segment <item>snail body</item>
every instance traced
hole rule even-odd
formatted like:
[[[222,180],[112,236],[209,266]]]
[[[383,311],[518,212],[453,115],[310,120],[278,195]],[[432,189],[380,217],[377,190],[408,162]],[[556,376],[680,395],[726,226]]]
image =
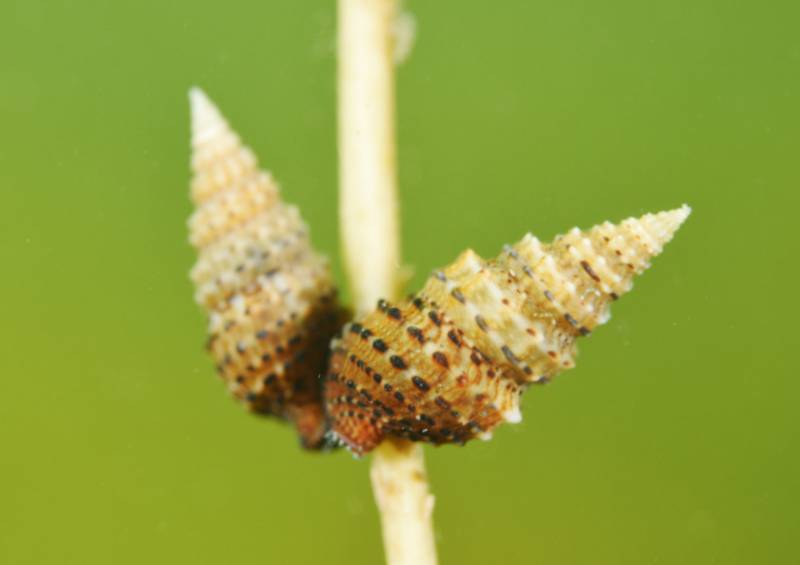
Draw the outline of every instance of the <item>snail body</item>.
[[[643,272],[689,214],[688,206],[676,210],[627,219],[618,225],[604,223],[582,232],[576,228],[546,244],[529,234],[488,262],[469,249],[460,255],[456,261],[432,275],[417,295],[393,305],[381,300],[375,310],[344,326],[341,337],[334,340],[325,387],[325,404],[332,436],[358,455],[368,452],[388,436],[440,444],[465,442],[476,437],[487,439],[500,423],[521,421],[519,398],[529,385],[547,383],[562,371],[574,366],[577,338],[587,335],[608,319],[609,304],[630,290],[634,277]]]
[[[260,170],[253,152],[243,145],[217,109],[198,88],[190,92],[192,115],[192,167],[194,174],[191,192],[196,209],[189,221],[190,241],[197,250],[198,259],[190,274],[196,288],[195,299],[209,313],[208,348],[217,365],[217,370],[234,396],[255,413],[274,415],[294,423],[304,446],[315,449],[323,444],[325,428],[319,377],[326,367],[330,339],[344,321],[344,314],[337,301],[336,292],[326,260],[312,249],[306,227],[297,209],[281,201],[278,187],[269,173]]]

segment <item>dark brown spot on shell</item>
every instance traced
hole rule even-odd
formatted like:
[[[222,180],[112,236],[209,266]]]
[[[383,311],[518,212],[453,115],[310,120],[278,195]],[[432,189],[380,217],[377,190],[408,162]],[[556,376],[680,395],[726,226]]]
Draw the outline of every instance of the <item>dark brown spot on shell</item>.
[[[430,426],[435,426],[435,420],[429,416],[425,414],[420,414],[418,418],[419,418],[419,420]]]
[[[447,335],[449,340],[457,347],[461,347],[461,342],[458,336],[456,331],[451,329],[452,330],[449,330]]]
[[[483,429],[478,422],[474,420],[470,420],[468,423],[468,426],[473,429],[480,432],[484,430]]]
[[[501,349],[504,355],[508,360],[510,362],[515,365],[519,364],[519,359],[507,345],[503,345]]]
[[[433,360],[438,364],[445,368],[449,368],[449,362],[447,357],[444,353],[440,351],[435,351],[432,355]]]
[[[586,273],[596,282],[600,282],[600,278],[594,271],[591,266],[587,261],[583,260],[580,264]]]
[[[407,366],[403,358],[397,355],[393,355],[390,357],[390,361],[393,367],[400,370],[403,370],[407,368]]]
[[[407,326],[407,333],[415,339],[420,343],[424,343],[425,339],[422,331],[418,328],[414,326]]]
[[[427,392],[430,388],[430,386],[425,380],[418,376],[411,377],[413,383],[421,392]]]

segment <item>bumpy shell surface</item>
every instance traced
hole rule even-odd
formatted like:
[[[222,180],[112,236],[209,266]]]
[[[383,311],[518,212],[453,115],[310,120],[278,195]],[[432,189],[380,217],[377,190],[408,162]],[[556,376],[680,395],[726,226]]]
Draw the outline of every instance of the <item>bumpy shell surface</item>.
[[[324,439],[325,423],[319,376],[325,371],[330,339],[344,321],[326,261],[311,248],[307,230],[296,208],[281,202],[278,187],[269,174],[259,170],[253,153],[243,145],[216,108],[199,89],[190,92],[192,115],[192,167],[194,174],[190,192],[197,209],[189,220],[191,242],[198,252],[198,260],[191,273],[196,289],[195,299],[209,314],[209,349],[217,364],[217,370],[235,397],[256,413],[271,414],[295,423],[305,447],[319,447]]]
[[[434,443],[463,443],[477,436],[485,438],[503,421],[520,422],[519,396],[531,384],[544,383],[574,364],[576,338],[586,335],[608,319],[609,304],[631,289],[633,278],[645,270],[689,214],[689,207],[628,219],[615,226],[607,222],[584,232],[576,228],[546,245],[530,234],[489,262],[468,249],[449,266],[430,277],[420,294],[395,305],[381,301],[375,311],[345,326],[342,337],[333,341],[331,362],[325,385],[326,407],[332,434],[357,454],[369,452],[387,435]]]

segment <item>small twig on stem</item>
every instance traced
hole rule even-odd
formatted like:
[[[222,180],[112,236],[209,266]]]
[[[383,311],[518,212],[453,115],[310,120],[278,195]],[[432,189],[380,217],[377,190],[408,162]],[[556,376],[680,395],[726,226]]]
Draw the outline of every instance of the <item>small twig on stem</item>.
[[[339,124],[341,237],[346,268],[357,313],[362,313],[374,307],[378,298],[397,299],[401,287],[396,170],[394,104],[394,23],[397,12],[396,0],[339,0]],[[412,443],[387,441],[376,449],[373,456],[371,477],[382,524],[385,552],[389,565],[436,565],[436,556],[432,526],[433,497],[428,490],[421,447]]]

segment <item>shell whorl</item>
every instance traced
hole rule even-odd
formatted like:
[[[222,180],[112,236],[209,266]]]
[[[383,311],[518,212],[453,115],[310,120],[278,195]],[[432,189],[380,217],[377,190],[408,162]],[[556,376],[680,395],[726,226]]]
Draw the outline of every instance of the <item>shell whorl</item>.
[[[439,444],[464,442],[475,437],[487,438],[500,422],[520,422],[519,397],[529,384],[546,383],[563,370],[574,366],[575,341],[608,319],[609,304],[631,289],[633,278],[644,271],[690,213],[687,206],[675,210],[628,219],[618,224],[603,223],[586,231],[574,229],[546,244],[529,234],[513,246],[507,246],[497,258],[486,261],[468,249],[455,262],[430,277],[419,294],[395,305],[381,301],[374,311],[345,326],[342,337],[334,341],[325,387],[325,403],[332,435],[358,455],[372,450],[386,435]]]
[[[209,314],[209,349],[216,362],[218,371],[233,394],[254,412],[275,415],[295,423],[305,447],[320,447],[326,432],[319,377],[325,370],[330,339],[344,320],[326,260],[312,249],[308,237],[308,230],[295,207],[282,203],[276,183],[267,172],[260,171],[252,151],[243,145],[213,103],[198,88],[190,91],[192,134],[192,171],[191,197],[197,208],[189,220],[190,242],[198,250],[198,260],[190,273],[196,289],[195,299]]]

